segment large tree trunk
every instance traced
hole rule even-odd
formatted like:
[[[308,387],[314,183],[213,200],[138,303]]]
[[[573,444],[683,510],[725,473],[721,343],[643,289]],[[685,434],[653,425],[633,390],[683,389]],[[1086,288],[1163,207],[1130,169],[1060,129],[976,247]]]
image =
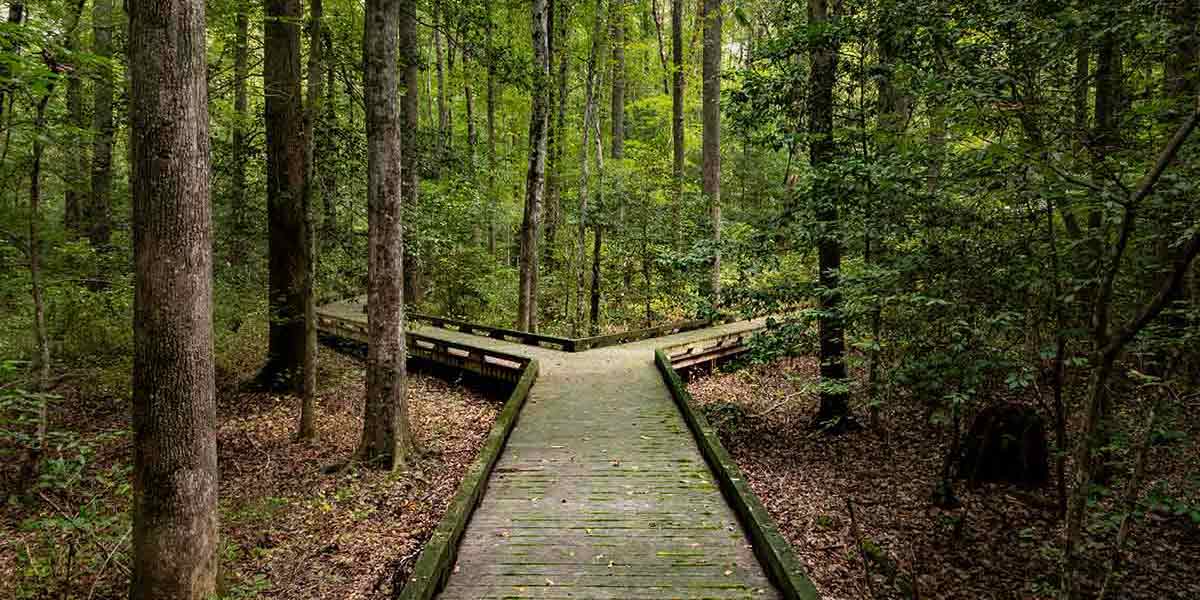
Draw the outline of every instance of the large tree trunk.
[[[316,437],[316,359],[315,272],[313,211],[314,197],[320,194],[317,175],[320,166],[316,161],[316,124],[322,113],[322,29],[323,7],[322,0],[310,0],[309,51],[307,70],[307,92],[304,118],[305,172],[303,194],[304,237],[308,256],[304,278],[304,308],[305,340],[303,365],[301,413],[297,435],[301,439],[312,439]]]
[[[540,233],[542,205],[545,186],[545,172],[550,81],[548,54],[546,39],[547,27],[546,0],[532,0],[532,39],[534,54],[534,66],[529,137],[530,144],[524,214],[521,230],[520,267],[517,328],[526,331],[537,331],[538,238]]]
[[[98,63],[94,87],[93,133],[94,137],[91,177],[91,195],[86,218],[89,238],[93,246],[102,246],[108,243],[111,233],[110,221],[112,176],[112,151],[114,130],[112,70],[110,64],[113,54],[112,34],[113,26],[113,0],[93,0],[93,53],[102,60]]]
[[[405,354],[403,287],[403,225],[400,114],[397,102],[399,30],[403,4],[401,0],[367,0],[364,28],[364,93],[368,142],[368,218],[369,222],[368,307],[369,338],[367,366],[367,389],[363,431],[358,453],[359,459],[389,468],[403,466],[414,446],[408,420]]]
[[[709,203],[712,234],[713,254],[711,260],[709,289],[713,309],[720,305],[721,287],[720,273],[721,269],[721,254],[720,131],[720,92],[722,36],[721,0],[704,0],[703,100],[703,138],[702,143],[703,165],[703,191]]]
[[[810,29],[820,32],[820,36],[810,44],[811,69],[808,104],[808,130],[810,134],[810,160],[814,173],[812,196],[818,227],[819,281],[821,288],[821,315],[818,321],[819,332],[821,392],[817,423],[838,420],[839,426],[849,414],[841,298],[838,288],[841,259],[841,248],[838,206],[828,170],[836,151],[832,134],[833,120],[833,91],[836,75],[837,45],[827,24],[830,19],[827,0],[809,0]]]
[[[232,228],[232,238],[230,258],[234,263],[240,264],[245,260],[249,244],[248,235],[246,173],[246,164],[248,157],[248,148],[246,130],[250,118],[247,104],[247,80],[249,76],[248,53],[248,0],[241,0],[238,4],[235,20],[234,79],[234,105],[235,119],[232,130],[233,161],[231,178],[232,192],[231,206]]]
[[[683,5],[682,0],[672,0],[671,8],[672,34],[672,134],[673,145],[674,207],[677,216],[683,213],[683,186],[685,147],[683,106],[684,108],[684,61],[682,35],[682,19]],[[677,243],[681,240],[680,219],[676,219],[673,234]]]
[[[418,46],[416,4],[415,0],[401,0],[400,38],[399,47],[404,93],[401,103],[401,111],[405,129],[415,134],[419,128],[419,92],[420,58]],[[402,151],[402,188],[403,204],[411,215],[417,211],[419,196],[418,154],[415,142],[417,136],[411,135],[405,139],[413,143]],[[416,306],[421,299],[418,264],[414,255],[407,244],[404,250],[404,297],[409,305]],[[439,49],[438,79],[439,83],[439,110],[444,109],[440,95],[443,91]],[[410,219],[409,230],[405,238],[410,246],[413,242]]]
[[[67,91],[67,112],[70,148],[69,167],[65,176],[67,187],[65,195],[63,224],[65,229],[73,234],[79,233],[82,222],[83,209],[88,200],[88,180],[84,175],[88,170],[88,153],[84,145],[84,138],[79,134],[88,127],[83,108],[83,84],[77,60],[68,74]],[[65,37],[65,47],[72,61],[79,50],[79,38],[78,27],[82,10],[85,0],[75,0],[66,28]]]
[[[133,418],[134,442],[133,568],[130,599],[200,600],[216,596],[218,532],[218,480],[212,320],[212,247],[204,1],[198,0],[159,0],[130,3],[131,124],[135,284],[134,309]]]
[[[300,23],[302,13],[300,0],[267,0],[264,30],[264,79],[267,155],[267,188],[269,235],[269,293],[270,325],[267,363],[260,375],[260,381],[274,388],[294,392],[301,392],[306,339],[306,276],[311,258],[306,225],[305,184],[306,149],[301,87],[300,44]]]

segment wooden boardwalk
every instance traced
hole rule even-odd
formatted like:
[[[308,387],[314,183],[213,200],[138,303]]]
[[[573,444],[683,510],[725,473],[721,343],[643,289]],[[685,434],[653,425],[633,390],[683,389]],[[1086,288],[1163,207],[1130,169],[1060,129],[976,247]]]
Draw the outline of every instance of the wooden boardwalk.
[[[654,364],[654,349],[747,330],[754,324],[737,323],[575,354],[423,326],[413,329],[422,335],[538,359],[541,372],[459,547],[458,561],[440,597],[445,599],[514,598],[713,598],[776,598],[780,596],[766,576],[731,508],[727,505]],[[358,305],[344,304],[321,308],[329,314],[366,319]]]

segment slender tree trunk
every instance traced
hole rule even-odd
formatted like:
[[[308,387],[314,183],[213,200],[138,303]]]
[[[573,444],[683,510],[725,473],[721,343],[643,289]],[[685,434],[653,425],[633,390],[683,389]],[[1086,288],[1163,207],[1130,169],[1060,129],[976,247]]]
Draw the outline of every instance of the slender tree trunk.
[[[625,0],[609,0],[609,25],[611,48],[611,141],[611,157],[615,159],[623,159],[624,139],[624,111],[626,84],[625,71]]]
[[[233,161],[231,177],[232,193],[231,205],[233,232],[230,261],[240,265],[245,260],[249,245],[247,212],[246,165],[248,154],[246,129],[250,119],[247,103],[247,81],[249,77],[248,52],[248,30],[249,24],[247,0],[240,0],[237,6],[237,13],[235,18],[234,81],[234,104],[235,120],[232,130]]]
[[[369,341],[367,367],[367,390],[362,438],[357,453],[361,460],[392,468],[404,465],[415,444],[408,423],[404,322],[403,277],[402,135],[397,93],[399,82],[399,34],[403,0],[367,0],[364,24],[364,92],[368,141],[368,218],[369,222],[368,305]]]
[[[566,0],[558,0],[559,40],[559,53],[557,79],[557,109],[556,122],[557,140],[553,149],[554,155],[554,175],[556,180],[555,193],[555,210],[552,218],[548,221],[546,229],[546,243],[548,250],[548,261],[547,268],[551,268],[555,260],[555,243],[558,228],[562,222],[562,184],[565,150],[567,105],[569,93],[568,78],[571,55],[568,43],[570,30],[569,22],[571,6]]]
[[[532,102],[529,131],[529,155],[524,216],[521,231],[520,272],[517,328],[526,331],[537,331],[538,238],[540,233],[542,205],[545,188],[545,171],[549,109],[550,73],[546,38],[548,18],[546,11],[546,0],[532,0],[532,37],[535,70],[533,75]]]
[[[302,207],[304,223],[306,250],[310,260],[305,261],[304,286],[304,311],[305,339],[302,380],[302,398],[298,435],[299,439],[312,439],[316,437],[316,365],[317,355],[316,342],[315,287],[315,266],[313,213],[314,197],[320,194],[317,176],[318,171],[326,165],[317,165],[315,152],[316,142],[316,124],[322,113],[322,36],[323,0],[309,0],[310,11],[309,34],[309,54],[307,68],[307,90],[304,120],[305,170]]]
[[[132,600],[200,600],[216,596],[218,533],[218,478],[212,316],[212,234],[209,177],[209,139],[206,72],[205,5],[201,0],[161,0],[130,3],[131,130],[135,283],[134,306],[133,419],[134,440]]]
[[[592,260],[592,276],[591,287],[589,329],[590,335],[599,335],[599,330],[602,277],[602,266],[601,261],[602,240],[604,225],[598,222],[593,225],[594,237]],[[603,209],[604,187],[604,155],[599,123],[599,119],[595,120],[595,151],[597,162],[597,183],[596,190],[597,198],[596,207],[598,212]]]
[[[301,0],[267,0],[264,30],[264,79],[267,155],[267,189],[269,236],[269,287],[270,327],[267,363],[260,375],[260,381],[273,387],[291,392],[301,392],[303,387],[303,369],[307,339],[306,315],[307,311],[306,276],[310,269],[311,249],[307,234],[305,197],[306,161],[306,141],[301,87],[300,44]]]
[[[329,162],[336,156],[333,140],[337,122],[337,109],[335,105],[335,70],[333,54],[332,35],[326,27],[322,32],[326,59],[325,74],[326,80],[324,109],[321,119],[323,134],[319,137],[321,141],[318,147],[320,154],[318,160]],[[337,180],[336,169],[329,167],[321,170],[323,211],[321,241],[322,247],[328,246],[334,239],[338,231],[338,222],[336,201],[337,195]]]
[[[23,2],[17,2],[13,1],[8,3],[7,23],[14,25],[23,23],[25,19],[25,8]],[[9,86],[5,85],[0,85],[0,118],[3,118],[6,105],[6,96],[10,91]],[[5,79],[11,74],[7,62],[0,62],[0,79]],[[14,44],[5,49],[15,55],[19,49],[18,44]],[[7,105],[11,110],[11,96],[9,96]]]
[[[405,129],[413,133],[419,131],[419,92],[420,60],[417,30],[417,6],[415,0],[401,0],[400,41],[400,55],[404,92],[401,102],[401,111]],[[419,179],[418,162],[419,156],[415,143],[402,151],[402,195],[406,212],[411,215],[417,212],[419,204]],[[417,306],[422,298],[418,262],[411,248],[415,239],[412,233],[412,219],[408,219],[404,252],[404,297],[410,306]],[[439,111],[443,108],[441,94],[443,90],[440,66],[440,43],[438,72],[439,86]],[[406,141],[416,142],[416,135],[404,137]]]
[[[590,134],[597,112],[595,88],[596,69],[599,53],[603,19],[601,9],[603,0],[596,0],[590,50],[586,66],[585,95],[580,151],[579,208],[579,221],[577,235],[575,306],[572,335],[580,337],[583,326],[584,310],[583,297],[585,285],[586,243],[587,236],[589,185],[589,160]]]
[[[498,167],[496,149],[495,108],[496,99],[495,78],[495,51],[493,47],[493,30],[491,9],[489,4],[486,27],[487,49],[488,55],[487,60],[486,97],[488,151],[488,181],[487,185],[488,203],[487,215],[488,221],[488,252],[495,259],[497,248],[497,223],[499,198],[496,186],[496,172]]]
[[[663,19],[658,4],[658,0],[651,0],[651,8],[657,39],[658,47],[658,54],[663,72],[662,93],[668,96],[671,92],[671,77],[672,69],[668,62],[666,54],[663,32]]]
[[[98,63],[94,89],[93,133],[94,137],[91,177],[91,199],[88,207],[87,222],[89,239],[94,246],[107,246],[111,233],[110,217],[111,207],[112,167],[112,150],[114,130],[112,69],[110,65],[113,55],[112,33],[113,29],[113,0],[93,0],[93,53],[102,60]]]
[[[439,165],[436,170],[440,173],[440,162],[445,159],[449,137],[449,115],[446,97],[446,93],[443,51],[441,37],[441,26],[440,3],[435,1],[432,5],[433,17],[433,33],[432,38],[435,54],[435,64],[437,83],[438,134],[437,143],[437,151],[435,165]]]
[[[84,145],[84,139],[80,133],[88,128],[83,108],[83,83],[75,56],[79,49],[79,38],[78,27],[85,0],[75,0],[66,28],[65,37],[65,46],[70,59],[74,62],[72,70],[68,75],[67,89],[68,137],[70,144],[69,168],[65,178],[67,185],[64,206],[64,228],[73,235],[79,233],[82,222],[82,211],[88,200],[88,180],[84,175],[88,170],[88,152]]]
[[[720,91],[722,40],[721,0],[704,0],[703,100],[703,190],[709,204],[712,233],[713,252],[711,260],[710,289],[712,307],[716,309],[721,303],[721,200],[720,179],[721,171],[720,148]]]
[[[822,313],[818,320],[821,367],[820,408],[817,417],[818,423],[837,420],[840,427],[849,413],[844,347],[844,337],[839,278],[841,259],[840,228],[836,196],[828,169],[835,156],[836,150],[832,134],[833,120],[833,91],[836,75],[837,44],[827,24],[830,20],[827,0],[809,0],[810,30],[820,32],[820,37],[812,41],[810,47],[811,68],[808,104],[808,129],[811,135],[810,148],[810,162],[814,171],[812,198],[819,230],[818,245]]]
[[[674,196],[675,214],[681,215],[683,210],[683,192],[685,145],[684,128],[684,61],[682,37],[682,20],[683,4],[682,0],[671,0],[672,40],[672,121]],[[674,236],[677,243],[681,240],[680,219],[675,219]]]
[[[37,390],[44,393],[49,389],[50,371],[50,354],[40,267],[41,241],[40,233],[41,209],[41,166],[45,147],[41,136],[34,136],[30,174],[29,197],[29,245],[28,252],[31,293],[34,309],[34,334],[38,352],[35,366],[37,373]],[[22,489],[35,480],[39,473],[44,452],[48,422],[48,402],[44,397],[39,403],[36,431],[22,470],[21,483]],[[36,108],[34,125],[36,131],[43,131],[46,125],[45,111],[52,92],[52,88],[44,93]]]
[[[565,136],[565,120],[567,85],[567,68],[570,58],[567,42],[567,13],[569,7],[565,0],[548,0],[549,22],[548,37],[548,48],[552,66],[555,70],[556,80],[550,103],[556,108],[556,115],[548,134],[549,168],[547,174],[546,197],[545,234],[543,249],[545,267],[548,272],[556,269],[555,245],[558,227],[561,219],[561,186],[563,153],[562,149]]]

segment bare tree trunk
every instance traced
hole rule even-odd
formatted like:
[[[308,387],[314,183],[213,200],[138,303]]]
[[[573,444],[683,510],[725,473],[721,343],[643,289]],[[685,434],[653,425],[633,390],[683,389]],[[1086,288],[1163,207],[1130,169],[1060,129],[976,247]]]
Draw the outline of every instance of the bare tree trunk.
[[[703,165],[703,190],[709,204],[713,249],[709,289],[712,307],[716,309],[721,303],[721,201],[720,178],[721,171],[720,148],[720,91],[722,39],[721,0],[704,0],[703,103],[703,139],[702,143]]]
[[[579,212],[576,263],[575,312],[572,330],[572,335],[580,337],[583,326],[584,307],[583,298],[585,284],[586,238],[588,216],[589,182],[589,137],[593,123],[596,119],[596,65],[598,60],[603,19],[601,10],[602,0],[596,0],[590,50],[586,66],[585,99],[580,149]]]
[[[811,133],[810,162],[814,171],[812,198],[819,230],[818,246],[822,312],[818,322],[820,345],[820,407],[817,417],[818,424],[837,420],[840,427],[849,413],[846,376],[843,323],[840,294],[838,290],[841,259],[840,228],[836,196],[830,189],[830,174],[826,172],[836,153],[832,134],[833,120],[833,89],[836,77],[837,45],[830,28],[824,26],[830,19],[827,0],[809,0],[810,28],[819,28],[822,36],[810,45],[811,74],[808,113],[808,129]]]
[[[316,437],[316,362],[317,358],[315,308],[315,271],[313,211],[314,202],[313,197],[320,194],[317,177],[318,170],[326,165],[318,165],[315,159],[316,135],[316,124],[322,113],[322,30],[323,8],[322,0],[310,0],[309,51],[307,70],[307,92],[304,119],[305,168],[302,206],[305,232],[304,236],[309,258],[305,263],[304,284],[304,313],[305,335],[301,385],[302,391],[301,411],[298,432],[299,439],[312,439]]]
[[[532,0],[532,37],[535,67],[529,133],[530,150],[529,155],[524,216],[521,231],[520,272],[517,328],[526,331],[536,331],[538,316],[537,311],[538,255],[537,245],[540,232],[543,196],[545,189],[545,171],[549,105],[550,75],[546,37],[547,27],[546,0]]]
[[[412,0],[401,0],[400,39],[400,57],[404,81],[404,94],[400,104],[405,130],[416,133],[419,129],[419,80],[420,60],[417,30],[416,2]],[[413,215],[418,209],[419,187],[418,154],[416,143],[402,151],[402,193],[405,210]],[[407,243],[404,249],[404,297],[410,306],[417,306],[421,299],[421,285],[417,260],[410,247],[413,243],[412,226],[409,219],[405,238]],[[439,111],[444,108],[440,94],[443,90],[440,57],[440,46],[439,42],[438,74],[439,82]],[[405,137],[407,141],[415,142],[416,135]]]
[[[611,124],[611,156],[615,159],[623,159],[624,139],[624,110],[626,85],[625,78],[625,17],[624,8],[625,0],[609,0],[609,25],[611,48]]]
[[[651,9],[657,37],[659,59],[663,70],[662,92],[665,96],[671,93],[671,77],[672,69],[667,60],[663,32],[663,19],[658,4],[658,0],[651,0]]]
[[[568,93],[567,78],[570,53],[567,44],[569,30],[567,21],[569,6],[565,0],[549,0],[550,21],[553,25],[548,36],[548,46],[551,58],[557,56],[556,69],[556,84],[552,100],[556,107],[556,117],[548,135],[550,159],[550,166],[547,176],[546,207],[544,253],[546,271],[553,271],[556,267],[556,242],[558,227],[561,220],[562,166],[564,151],[566,102]]]
[[[399,80],[399,34],[403,0],[368,0],[364,24],[364,97],[366,101],[368,145],[368,234],[369,238],[368,309],[369,337],[367,368],[367,390],[362,438],[357,453],[361,460],[392,468],[404,465],[415,446],[408,422],[403,289],[403,234],[401,121],[397,95]]]
[[[40,235],[41,169],[44,147],[41,136],[34,136],[30,174],[29,201],[30,208],[29,221],[29,248],[28,252],[31,293],[34,309],[34,333],[38,352],[35,367],[37,371],[37,391],[44,392],[48,390],[50,377],[50,355],[40,268],[41,240]],[[21,487],[25,487],[37,477],[44,452],[48,422],[48,407],[46,398],[41,398],[38,409],[38,420],[33,442],[22,468]],[[34,127],[38,131],[43,131],[46,125],[45,111],[52,92],[52,88],[44,93],[36,108]]]
[[[239,0],[235,22],[234,77],[234,104],[235,120],[232,130],[233,161],[231,177],[232,193],[231,205],[233,238],[231,245],[231,261],[239,265],[245,260],[249,244],[246,200],[246,164],[248,156],[246,129],[250,118],[247,105],[247,81],[249,77],[248,54],[248,29],[247,0]]]
[[[12,25],[18,25],[24,22],[25,18],[25,8],[23,2],[12,1],[8,3],[7,22]],[[0,85],[0,117],[3,117],[5,108],[5,96],[10,92],[8,85]],[[7,63],[0,63],[0,78],[6,78],[11,74]],[[8,48],[4,49],[14,54],[19,50],[19,45],[15,43]],[[8,105],[11,110],[12,98],[10,94],[8,101]]]
[[[601,254],[604,225],[596,222],[593,226],[594,234],[592,261],[592,272],[590,306],[589,331],[591,335],[599,335],[602,275]],[[597,197],[596,208],[600,211],[603,207],[603,189],[604,166],[603,159],[604,155],[599,123],[599,119],[595,119],[595,135],[597,166]]]
[[[493,41],[493,30],[491,9],[489,4],[486,27],[487,50],[488,54],[487,61],[486,100],[488,149],[488,181],[487,185],[488,203],[488,252],[495,259],[497,248],[497,222],[499,198],[496,186],[496,172],[498,167],[496,149],[495,108],[496,97],[495,82],[495,52],[492,47]]]
[[[131,128],[135,283],[134,308],[133,418],[134,442],[133,568],[130,591],[131,600],[169,599],[200,600],[216,596],[218,533],[218,478],[212,318],[212,241],[204,2],[200,0],[161,0],[130,3]]]
[[[79,233],[83,218],[83,210],[88,200],[88,180],[84,175],[88,170],[88,152],[84,145],[84,138],[79,134],[89,127],[83,111],[83,84],[77,62],[68,74],[67,91],[67,106],[70,147],[70,167],[65,175],[67,187],[65,195],[63,224],[65,229],[72,234]],[[79,38],[78,27],[85,0],[75,0],[66,26],[65,45],[68,54],[72,59],[79,50]]]
[[[91,177],[91,197],[87,213],[88,236],[93,246],[107,246],[111,232],[110,220],[112,176],[112,151],[114,128],[112,100],[113,96],[112,70],[110,64],[113,54],[112,34],[113,26],[113,0],[93,0],[93,53],[101,60],[98,64],[94,88],[93,132],[94,138]]]
[[[267,155],[267,190],[269,233],[269,291],[270,325],[267,363],[260,375],[260,381],[275,389],[298,392],[303,390],[303,369],[308,336],[306,322],[307,305],[306,276],[310,269],[311,249],[307,234],[305,117],[302,102],[300,54],[302,9],[300,0],[267,0],[264,28],[264,79]]]
[[[335,156],[333,140],[337,121],[337,109],[335,105],[335,73],[331,32],[327,28],[322,31],[326,60],[325,75],[326,79],[325,88],[326,97],[321,121],[324,134],[320,137],[321,143],[318,147],[320,154],[319,160],[326,161],[332,160]],[[335,169],[329,168],[321,170],[323,210],[321,243],[324,247],[333,241],[338,232],[336,199],[337,195],[337,178]]]
[[[682,0],[671,0],[672,38],[672,132],[673,146],[674,208],[677,215],[683,212],[683,186],[685,147],[683,106],[684,108],[684,62],[682,36],[682,19],[683,5]],[[675,219],[674,233],[675,242],[680,242],[681,235],[680,224],[681,219]]]
[[[438,128],[437,149],[435,163],[435,171],[440,173],[440,163],[445,157],[448,146],[449,135],[449,116],[446,98],[446,93],[443,52],[441,37],[441,18],[439,6],[440,2],[432,2],[433,26],[432,38],[435,54],[435,65],[437,81],[437,92]]]

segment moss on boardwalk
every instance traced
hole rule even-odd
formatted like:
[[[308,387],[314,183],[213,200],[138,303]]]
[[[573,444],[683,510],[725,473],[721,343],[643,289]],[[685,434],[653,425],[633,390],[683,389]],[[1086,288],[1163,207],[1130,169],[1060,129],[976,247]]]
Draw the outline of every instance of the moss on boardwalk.
[[[457,561],[440,597],[447,598],[778,598],[778,591],[771,585],[733,511],[728,506],[654,363],[654,348],[748,328],[742,323],[574,354],[431,328],[418,328],[422,334],[537,358],[540,374],[460,543]],[[340,307],[340,314],[353,315],[353,306]]]

